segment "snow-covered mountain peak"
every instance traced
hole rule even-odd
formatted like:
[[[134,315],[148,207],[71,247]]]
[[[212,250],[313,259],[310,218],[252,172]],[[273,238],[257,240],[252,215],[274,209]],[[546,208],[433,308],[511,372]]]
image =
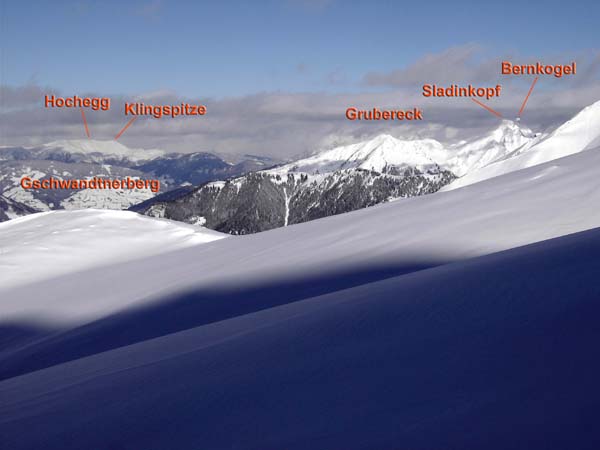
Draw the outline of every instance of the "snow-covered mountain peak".
[[[494,162],[502,159],[520,149],[524,148],[534,142],[536,136],[534,132],[528,128],[510,120],[503,120],[499,126],[484,136],[466,142],[462,142],[450,147],[449,156],[445,164],[455,175],[462,176],[474,170],[477,170]]]
[[[276,173],[301,172],[311,174],[319,174],[348,169],[360,169],[384,172],[392,167],[398,168],[411,167],[424,171],[440,167],[447,169],[460,176],[504,158],[518,150],[525,148],[537,140],[535,133],[530,129],[510,120],[503,120],[498,127],[483,136],[448,147],[433,139],[422,139],[406,140],[397,138],[388,134],[382,134],[358,143],[340,146],[285,165],[274,170]]]
[[[530,129],[522,125],[515,121],[504,119],[498,127],[489,134],[494,139],[499,142],[509,142],[520,136],[530,138],[534,137],[534,132]]]
[[[377,146],[396,145],[399,140],[391,135],[387,134],[381,134],[370,140],[364,142],[366,143],[373,146]]]
[[[515,151],[476,168],[466,175],[457,180],[444,189],[448,190],[461,187],[511,172],[523,169],[596,147],[600,140],[600,100],[582,110],[571,119],[546,136],[542,136],[531,139],[527,144]]]
[[[363,142],[337,147],[285,165],[274,170],[278,172],[302,172],[311,174],[331,172],[348,169],[361,169],[381,172],[390,167],[414,167],[420,170],[426,170],[431,167],[438,167],[436,162],[442,155],[444,150],[442,144],[432,139],[416,140],[402,140],[387,134],[383,134]]]

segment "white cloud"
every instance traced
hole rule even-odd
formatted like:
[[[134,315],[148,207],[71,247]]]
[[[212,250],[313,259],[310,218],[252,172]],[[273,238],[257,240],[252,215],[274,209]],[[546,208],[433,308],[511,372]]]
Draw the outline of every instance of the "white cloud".
[[[130,98],[112,96],[112,106],[109,112],[89,112],[88,119],[93,139],[112,139],[128,120],[123,114],[123,101],[139,101],[155,104],[177,104],[182,102],[205,104],[208,108],[207,115],[202,117],[164,119],[139,118],[124,134],[120,141],[132,146],[154,148],[159,147],[169,151],[212,151],[237,154],[252,153],[286,158],[312,152],[319,148],[355,141],[384,132],[400,137],[431,137],[445,141],[464,138],[494,127],[499,120],[466,98],[423,98],[420,87],[424,74],[435,73],[448,80],[459,80],[463,77],[482,82],[499,71],[493,59],[481,57],[478,45],[468,45],[449,49],[437,55],[425,56],[410,66],[387,74],[371,74],[364,77],[369,84],[390,84],[385,92],[370,92],[373,88],[365,87],[366,92],[340,94],[275,92],[219,99],[182,97],[171,90],[161,90],[135,95]],[[1,86],[0,132],[3,145],[32,145],[57,139],[84,137],[80,113],[76,110],[46,110],[41,97],[47,93],[61,94],[50,88],[30,84],[26,86]],[[573,81],[544,76],[537,84],[523,116],[523,123],[540,131],[564,122],[584,107],[600,99],[600,52],[586,52],[578,56],[581,77]],[[385,122],[352,122],[345,119],[345,110],[350,106],[361,108],[409,108],[417,106],[423,108],[425,120],[419,123]],[[501,98],[490,101],[489,105],[509,118],[515,116],[528,90],[530,79],[505,84]],[[563,55],[555,59],[559,61],[569,57]]]

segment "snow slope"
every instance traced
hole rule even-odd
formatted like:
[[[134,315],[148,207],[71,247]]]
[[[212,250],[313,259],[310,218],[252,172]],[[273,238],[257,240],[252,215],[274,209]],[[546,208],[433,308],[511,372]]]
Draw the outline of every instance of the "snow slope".
[[[519,170],[583,151],[598,145],[600,138],[600,100],[584,109],[570,120],[531,147],[519,152],[515,155],[509,155],[505,158],[475,171],[469,173],[465,176],[458,179],[443,189],[449,190],[458,188],[514,171]]]
[[[599,339],[600,289],[596,279],[600,268],[600,230],[595,230],[397,277],[208,324],[62,364],[0,382],[0,434],[7,449],[137,448],[142,449],[334,449],[355,450],[405,448],[410,449],[596,449],[600,440],[600,428],[594,425],[600,396],[597,386],[600,368],[595,347]],[[210,314],[211,304],[197,302],[196,315]],[[148,328],[149,322],[135,322],[135,327]]]
[[[39,280],[82,271],[93,267],[117,264],[223,238],[228,236],[214,231],[166,220],[150,219],[132,212],[96,210],[89,209],[78,211],[59,211],[33,214],[0,224],[0,286],[4,289],[20,284],[33,283]]]
[[[4,321],[34,321],[70,327],[103,317],[123,309],[177,296],[189,290],[240,286],[244,284],[298,279],[367,267],[395,267],[400,271],[473,257],[600,226],[600,183],[596,170],[600,163],[600,151],[589,151],[476,184],[465,189],[402,200],[362,210],[244,237],[223,240],[146,259],[140,264],[122,264],[46,281],[0,289],[2,300],[0,311]],[[35,259],[43,250],[22,251],[25,260]],[[39,297],[41,293],[54,299],[50,304]]]

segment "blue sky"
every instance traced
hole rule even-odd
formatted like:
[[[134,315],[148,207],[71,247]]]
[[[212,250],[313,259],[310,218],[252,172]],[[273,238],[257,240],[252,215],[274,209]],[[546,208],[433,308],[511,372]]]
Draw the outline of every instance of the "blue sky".
[[[69,92],[98,92],[122,94],[169,90],[185,96],[214,97],[238,96],[260,92],[352,92],[378,89],[364,86],[363,77],[370,72],[384,72],[408,66],[424,54],[440,52],[450,47],[474,43],[483,47],[488,54],[516,53],[538,58],[594,48],[599,42],[600,1],[594,0],[574,2],[555,1],[535,2],[517,2],[509,1],[489,3],[470,1],[434,2],[301,0],[263,1],[224,1],[220,2],[149,0],[123,2],[53,1],[34,2],[5,0],[3,4],[2,59],[2,83],[12,85],[33,83]]]
[[[108,112],[87,114],[93,139],[112,139],[125,123],[122,105],[135,99],[151,103],[176,104],[182,101],[206,104],[209,112],[200,120],[182,117],[171,121],[140,118],[119,141],[131,146],[179,151],[211,151],[224,154],[264,154],[285,158],[304,154],[340,143],[356,142],[384,132],[402,138],[432,137],[447,143],[487,132],[498,125],[498,118],[466,99],[424,99],[420,91],[424,83],[454,83],[487,86],[503,85],[503,96],[488,103],[506,117],[515,117],[534,77],[502,77],[499,72],[502,58],[518,63],[567,64],[576,59],[578,76],[561,79],[542,77],[528,103],[523,123],[536,131],[546,131],[564,122],[584,107],[600,99],[600,2],[595,0],[527,2],[439,1],[328,0],[184,1],[167,0],[97,1],[82,0],[44,1],[0,0],[0,145],[36,145],[54,140],[85,137],[79,111],[51,111],[42,106],[47,93],[111,96],[114,107]],[[419,123],[389,122],[349,122],[343,113],[348,106],[391,108],[424,107],[427,119]]]

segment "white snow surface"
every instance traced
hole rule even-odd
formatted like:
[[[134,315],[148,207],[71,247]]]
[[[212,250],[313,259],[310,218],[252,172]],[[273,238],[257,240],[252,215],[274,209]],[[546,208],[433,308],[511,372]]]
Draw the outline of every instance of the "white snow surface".
[[[0,290],[66,274],[70,274],[99,266],[113,265],[223,238],[229,236],[207,229],[162,219],[153,219],[130,212],[87,209],[79,211],[58,211],[38,213],[0,223]]]
[[[465,176],[458,179],[444,188],[445,191],[462,187],[504,174],[530,167],[589,149],[595,147],[600,140],[600,100],[584,109],[570,120],[529,148],[525,149],[491,164],[469,173]]]
[[[495,252],[600,226],[600,180],[597,175],[600,158],[600,151],[588,151],[456,190],[402,200],[349,213],[252,235],[231,238],[138,260],[134,263],[115,264],[114,251],[133,259],[137,250],[145,252],[150,240],[164,245],[164,231],[154,230],[135,250],[121,251],[129,239],[141,239],[137,232],[123,235],[116,244],[91,231],[88,239],[76,239],[83,260],[91,249],[103,248],[101,242],[107,242],[114,250],[105,249],[112,265],[33,284],[29,274],[31,261],[38,259],[57,266],[57,256],[69,261],[74,250],[69,246],[50,251],[34,245],[25,245],[39,231],[49,235],[56,229],[62,232],[75,227],[67,217],[75,212],[62,212],[66,225],[42,224],[37,228],[18,219],[0,229],[4,237],[9,229],[13,233],[4,239],[17,253],[9,270],[18,275],[20,284],[8,289],[2,284],[0,314],[3,320],[35,321],[73,326],[131,307],[171,298],[190,289],[209,288],[303,277],[351,268],[384,265],[438,264]],[[109,219],[108,229],[115,229],[114,221]]]

